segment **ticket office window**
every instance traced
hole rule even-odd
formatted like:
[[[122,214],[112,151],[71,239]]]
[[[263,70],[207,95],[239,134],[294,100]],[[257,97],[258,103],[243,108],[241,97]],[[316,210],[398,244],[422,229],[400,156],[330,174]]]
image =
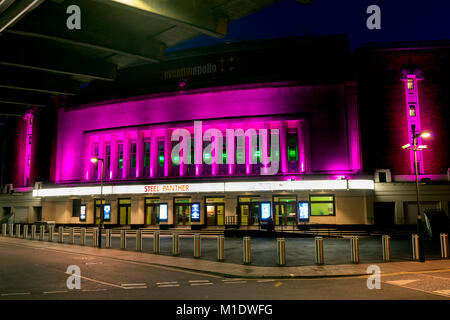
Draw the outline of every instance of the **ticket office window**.
[[[334,195],[310,195],[311,216],[334,216],[335,214],[335,199]]]
[[[144,224],[147,226],[155,225],[159,225],[160,221],[159,220],[159,209],[160,199],[158,198],[145,198],[145,209],[144,211],[145,215],[144,220]]]
[[[129,225],[131,222],[131,199],[119,199],[118,202],[118,219],[119,225]]]
[[[100,199],[97,199],[95,200],[94,211],[95,209],[94,220],[95,218],[94,223],[95,225],[99,225],[101,222],[101,210]],[[105,200],[103,198],[102,203],[103,204],[105,204]]]
[[[289,225],[293,225],[297,224],[297,196],[273,196],[274,211],[275,221],[275,225],[281,225],[279,226]]]
[[[180,226],[186,226],[191,224],[191,198],[174,198],[174,217],[175,225]]]
[[[205,204],[206,216],[206,223],[207,225],[216,226],[223,226],[225,222],[225,207],[224,198],[222,197],[206,197],[205,200],[206,206]]]
[[[238,217],[239,221],[238,221],[241,226],[259,225],[260,218],[259,220],[260,210],[260,200],[258,196],[245,196],[241,197],[238,197],[238,211],[239,215]]]

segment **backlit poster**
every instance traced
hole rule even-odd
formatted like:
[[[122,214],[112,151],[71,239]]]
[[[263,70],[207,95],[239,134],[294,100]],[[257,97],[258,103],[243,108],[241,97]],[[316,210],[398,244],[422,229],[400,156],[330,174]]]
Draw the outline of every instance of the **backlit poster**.
[[[269,202],[262,202],[261,205],[261,220],[265,221],[266,220],[270,219],[271,215],[271,203]]]
[[[159,220],[162,221],[168,221],[168,204],[166,203],[161,203],[159,206],[160,210],[159,211]]]
[[[104,221],[110,221],[111,217],[111,205],[109,204],[104,204],[103,211],[104,219],[103,217]]]
[[[308,222],[309,220],[309,202],[305,201],[300,201],[298,204],[299,222]]]
[[[86,205],[84,204],[80,206],[80,213],[79,220],[82,221],[86,221]]]
[[[192,203],[191,206],[191,221],[194,222],[200,222],[200,204],[198,203]]]

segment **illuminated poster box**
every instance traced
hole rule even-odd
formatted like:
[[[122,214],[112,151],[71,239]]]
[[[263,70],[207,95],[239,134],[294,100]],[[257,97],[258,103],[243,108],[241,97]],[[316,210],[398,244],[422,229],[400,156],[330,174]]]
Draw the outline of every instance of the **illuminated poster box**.
[[[262,221],[266,221],[270,219],[271,217],[271,202],[261,202],[260,209],[261,207],[261,219]]]
[[[109,204],[104,204],[103,211],[103,220],[106,221],[110,221],[111,219],[111,205]]]
[[[309,222],[310,218],[309,203],[310,202],[304,201],[299,201],[298,206],[299,222]]]
[[[192,203],[191,206],[191,222],[200,222],[200,203]]]
[[[80,206],[80,212],[79,221],[84,221],[82,222],[86,221],[86,205],[84,204]]]
[[[159,206],[160,210],[159,211],[159,220],[165,222],[169,221],[168,220],[168,204],[166,203],[161,203]]]

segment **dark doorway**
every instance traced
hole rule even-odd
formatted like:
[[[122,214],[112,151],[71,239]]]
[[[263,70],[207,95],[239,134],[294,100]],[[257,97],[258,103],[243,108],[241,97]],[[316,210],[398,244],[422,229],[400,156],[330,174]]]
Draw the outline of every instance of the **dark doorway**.
[[[375,202],[374,205],[374,224],[378,226],[394,226],[395,224],[395,202]]]

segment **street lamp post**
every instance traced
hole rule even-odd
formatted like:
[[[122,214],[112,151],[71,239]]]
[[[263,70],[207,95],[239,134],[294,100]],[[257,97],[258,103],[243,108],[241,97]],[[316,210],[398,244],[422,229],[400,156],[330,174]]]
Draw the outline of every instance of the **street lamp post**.
[[[98,248],[101,248],[102,242],[102,235],[104,227],[104,222],[103,209],[104,211],[103,202],[103,187],[104,163],[104,159],[96,157],[92,158],[91,157],[91,162],[94,163],[101,162],[101,185],[100,204],[100,226],[98,236]]]
[[[425,138],[430,136],[430,134],[426,132],[422,132],[416,133],[415,125],[411,125],[412,133],[412,139],[413,145],[407,144],[401,148],[409,150],[414,152],[414,163],[416,184],[416,188],[417,208],[418,212],[417,221],[417,227],[419,242],[418,250],[419,252],[419,258],[420,262],[425,262],[424,244],[423,233],[423,227],[421,210],[420,201],[419,184],[418,175],[418,170],[417,151],[421,151],[428,147],[425,145],[417,145],[417,138],[421,137]]]

